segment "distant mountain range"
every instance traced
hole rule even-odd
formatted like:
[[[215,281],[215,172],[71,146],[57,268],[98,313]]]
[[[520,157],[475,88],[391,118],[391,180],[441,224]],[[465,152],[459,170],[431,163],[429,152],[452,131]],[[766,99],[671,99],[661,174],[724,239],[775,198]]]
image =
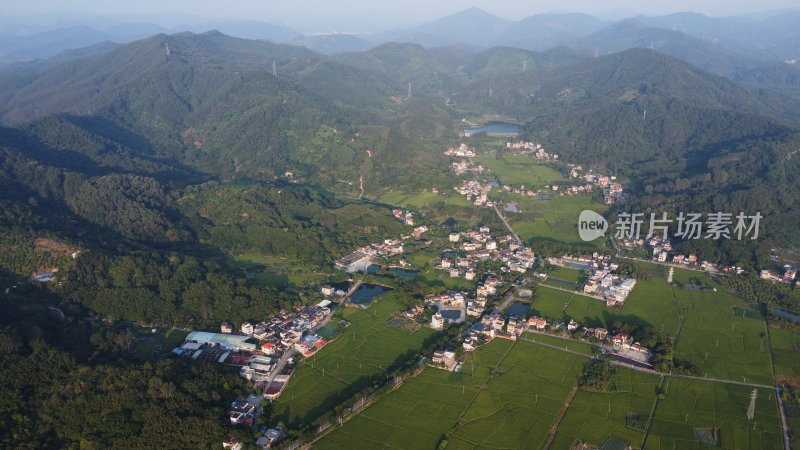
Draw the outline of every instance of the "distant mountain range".
[[[385,43],[364,51],[328,56],[298,45],[231,37],[219,32],[160,34],[123,45],[102,44],[39,61],[17,64],[0,74],[0,145],[7,162],[0,174],[5,192],[21,192],[13,201],[49,196],[50,184],[68,183],[72,172],[80,172],[86,192],[126,185],[132,177],[152,178],[160,183],[192,183],[204,180],[274,180],[288,172],[319,187],[358,196],[361,182],[368,197],[386,189],[448,189],[452,180],[440,149],[451,142],[463,118],[502,117],[524,123],[524,138],[538,140],[567,160],[609,170],[627,179],[642,208],[673,208],[698,204],[711,210],[754,209],[770,214],[771,239],[796,240],[800,206],[800,158],[793,157],[800,142],[800,101],[796,65],[778,61],[760,61],[677,31],[651,27],[637,19],[613,24],[571,40],[572,46],[536,51],[505,46],[483,49],[462,45],[428,47],[414,43]],[[137,208],[132,214],[151,217],[157,229],[184,229],[171,210],[161,208],[156,215]],[[316,35],[314,45],[364,44],[363,39],[332,41]],[[71,208],[95,223],[106,223],[102,212]],[[461,19],[488,20],[482,12],[472,9]],[[114,225],[125,236],[137,236],[134,227]],[[489,18],[488,22],[507,31],[509,24]],[[117,174],[100,186],[90,180]],[[71,192],[65,184],[57,190],[62,197]],[[430,36],[431,27],[413,36]],[[147,189],[153,183],[136,180]],[[295,35],[293,43],[309,38]]]

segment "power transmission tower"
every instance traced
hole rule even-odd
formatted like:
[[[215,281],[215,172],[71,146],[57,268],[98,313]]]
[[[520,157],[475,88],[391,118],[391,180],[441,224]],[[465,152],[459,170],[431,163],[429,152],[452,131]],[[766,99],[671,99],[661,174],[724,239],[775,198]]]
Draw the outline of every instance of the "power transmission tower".
[[[408,85],[408,90],[407,97],[408,99],[412,98],[412,85],[410,82]]]
[[[273,76],[277,76],[276,63],[273,59],[272,66],[272,74]]]
[[[747,419],[749,420],[753,420],[754,418],[755,408],[755,404],[757,397],[758,393],[757,389],[753,389],[752,393],[751,394],[751,399],[747,412]]]

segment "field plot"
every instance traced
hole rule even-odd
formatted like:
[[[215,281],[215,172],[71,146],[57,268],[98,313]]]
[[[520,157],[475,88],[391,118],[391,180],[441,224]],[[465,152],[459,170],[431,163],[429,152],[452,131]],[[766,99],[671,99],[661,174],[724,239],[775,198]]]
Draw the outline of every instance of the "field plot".
[[[772,328],[769,331],[776,379],[781,377],[797,379],[800,377],[800,334],[794,333],[788,330]]]
[[[563,174],[551,167],[542,163],[531,157],[519,155],[498,155],[496,158],[488,155],[480,155],[473,159],[482,165],[503,184],[508,184],[517,186],[524,185],[527,187],[542,187],[551,183],[565,181],[566,179]]]
[[[584,274],[580,270],[561,267],[556,267],[547,272],[548,278],[542,283],[549,285],[565,289],[574,290],[576,289],[581,279],[584,278]]]
[[[506,358],[502,360],[499,370],[493,374],[467,410],[450,437],[448,448],[540,448],[549,436],[550,428],[574,384],[587,358],[552,349],[524,341],[517,341]]]
[[[548,319],[556,319],[561,321],[568,320],[564,311],[566,304],[567,306],[575,294],[553,289],[549,289],[545,287],[537,287],[535,298],[533,305],[533,309],[534,313]]]
[[[424,340],[434,333],[428,328],[423,328],[413,334],[386,324],[392,313],[402,306],[388,299],[379,299],[365,310],[355,309],[344,309],[344,318],[351,323],[338,338],[318,352],[316,356],[307,359],[303,367],[296,371],[285,391],[276,403],[273,418],[284,422],[291,426],[312,421],[318,416],[334,407],[370,382],[369,377],[377,376],[398,360],[416,352],[422,345]]]
[[[748,387],[702,381],[675,379],[667,379],[665,399],[659,402],[650,434],[647,439],[646,448],[656,450],[676,450],[710,448],[709,444],[725,449],[749,449],[754,450],[783,449],[783,444],[774,391],[770,389],[759,389],[755,407],[755,414],[753,422],[746,418],[752,389]],[[708,444],[703,444],[700,440],[705,440]]]
[[[332,432],[314,446],[320,449],[367,449],[390,448],[435,448],[441,436],[449,430],[474,397],[478,388],[470,374],[456,374],[438,369],[427,368],[424,372],[398,389],[384,397],[348,422],[342,427]]]
[[[466,207],[472,205],[465,197],[458,195],[456,191],[445,193],[422,192],[414,193],[394,190],[383,194],[378,197],[378,201],[390,204],[419,209],[427,205],[442,203],[448,205]]]
[[[614,437],[627,441],[636,448],[640,446],[644,435],[643,431],[651,412],[657,394],[656,390],[660,381],[660,377],[618,367],[618,371],[614,378],[615,390],[609,393],[578,391],[559,427],[557,436],[552,448],[557,449],[567,449],[577,439],[598,447],[608,439]]]
[[[667,283],[663,267],[655,265],[645,264],[644,267],[651,267],[649,279],[639,279],[636,286],[627,299],[622,309],[619,313],[627,322],[642,326],[651,326],[668,335],[674,335],[678,330],[680,323],[680,317],[672,286]],[[675,275],[676,279],[680,271],[676,270]]]
[[[700,368],[701,373],[710,377],[772,385],[773,381],[771,362],[766,333],[766,324],[760,313],[744,303],[733,298],[716,284],[717,290],[694,291],[676,288],[675,292],[679,307],[686,318],[681,331],[676,348],[676,356],[689,361]]]
[[[526,332],[522,335],[527,339],[534,340],[535,342],[557,347],[561,349],[565,349],[570,351],[582,353],[586,355],[592,355],[594,352],[592,344],[585,342],[580,342],[569,339],[563,339],[559,337],[547,334],[539,333]]]
[[[573,244],[584,245],[587,249],[604,247],[604,242],[601,238],[591,242],[585,242],[580,239],[577,226],[578,218],[581,211],[588,209],[603,212],[607,206],[593,202],[590,195],[578,195],[567,197],[554,196],[551,200],[541,201],[525,197],[515,196],[515,202],[522,213],[508,214],[507,218],[515,231],[523,240],[534,243],[538,240],[547,240]]]
[[[343,426],[329,434],[316,444],[316,448],[328,449],[419,448],[434,448],[441,437],[451,429],[472,402],[492,372],[509,352],[513,343],[506,340],[497,339],[482,347],[466,360],[461,373],[455,374],[445,371],[428,368],[420,375],[397,390],[382,398]]]
[[[568,306],[564,312],[567,318],[572,318],[584,326],[593,327],[606,327],[613,323],[619,313],[618,309],[607,308],[605,302],[597,299],[576,294],[571,299]]]

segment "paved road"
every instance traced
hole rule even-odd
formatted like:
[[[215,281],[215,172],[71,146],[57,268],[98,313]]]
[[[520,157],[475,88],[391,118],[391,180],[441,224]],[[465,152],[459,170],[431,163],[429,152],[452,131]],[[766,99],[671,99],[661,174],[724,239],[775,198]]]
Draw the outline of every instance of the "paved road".
[[[780,416],[784,441],[784,450],[792,450],[790,435],[787,418],[786,418],[784,406],[781,396],[781,390],[780,386],[775,388],[776,393]]]
[[[282,355],[277,364],[275,370],[273,370],[265,384],[263,394],[266,395],[267,390],[273,381],[276,376],[282,372],[286,364],[291,357],[296,352],[293,346]]]

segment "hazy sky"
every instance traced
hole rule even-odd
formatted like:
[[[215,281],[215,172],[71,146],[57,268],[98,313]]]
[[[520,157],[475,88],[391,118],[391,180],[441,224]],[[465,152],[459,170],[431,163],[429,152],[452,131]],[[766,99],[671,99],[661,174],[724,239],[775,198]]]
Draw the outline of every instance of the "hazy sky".
[[[616,18],[633,14],[658,14],[681,11],[695,11],[715,16],[732,15],[758,11],[798,7],[798,0],[704,0],[700,2],[693,0],[512,0],[413,0],[397,1],[373,0],[123,0],[0,0],[0,17],[41,14],[59,14],[142,15],[176,13],[218,18],[231,18],[281,22],[305,30],[325,28],[329,31],[337,27],[345,27],[368,20],[365,29],[389,29],[430,20],[474,6],[506,18],[519,18],[537,13],[558,11],[569,12],[575,11]]]

